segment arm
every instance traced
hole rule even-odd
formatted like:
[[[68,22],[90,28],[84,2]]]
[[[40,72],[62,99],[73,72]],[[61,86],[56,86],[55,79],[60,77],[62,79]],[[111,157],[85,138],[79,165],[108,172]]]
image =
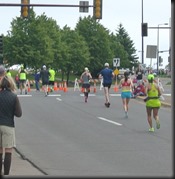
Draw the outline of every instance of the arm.
[[[92,79],[92,76],[90,72],[89,74],[89,78]]]
[[[123,88],[122,87],[122,85],[121,85],[123,80],[121,79],[118,85],[119,89]]]
[[[82,80],[82,76],[83,76],[85,72],[83,72],[80,77],[81,82]]]
[[[20,103],[18,97],[16,97],[15,111],[14,114],[16,117],[21,117],[22,115],[22,111]]]

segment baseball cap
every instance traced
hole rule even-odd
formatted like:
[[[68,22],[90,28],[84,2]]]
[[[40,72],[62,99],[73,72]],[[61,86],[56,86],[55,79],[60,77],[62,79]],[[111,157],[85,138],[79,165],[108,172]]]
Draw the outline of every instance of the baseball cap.
[[[105,63],[104,65],[105,67],[109,67],[109,63]]]
[[[85,69],[85,71],[89,71],[87,67],[85,67],[84,71]]]
[[[153,74],[149,74],[147,77],[148,80],[154,79],[154,75]]]
[[[0,65],[0,76],[4,75],[5,73],[5,69],[3,65]]]

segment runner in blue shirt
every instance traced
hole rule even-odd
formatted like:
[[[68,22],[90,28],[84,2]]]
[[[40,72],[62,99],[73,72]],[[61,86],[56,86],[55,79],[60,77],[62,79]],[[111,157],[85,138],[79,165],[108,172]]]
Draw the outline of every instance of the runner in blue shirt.
[[[105,68],[101,70],[99,74],[99,78],[103,78],[103,84],[105,97],[106,103],[105,101],[105,106],[108,107],[110,106],[109,95],[109,90],[111,86],[114,75],[113,70],[109,68],[109,63],[105,63]]]

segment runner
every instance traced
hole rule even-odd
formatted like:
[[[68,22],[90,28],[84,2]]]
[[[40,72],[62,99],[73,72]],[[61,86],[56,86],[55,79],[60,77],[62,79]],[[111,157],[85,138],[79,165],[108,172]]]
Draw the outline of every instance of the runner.
[[[82,82],[82,86],[84,94],[85,100],[86,103],[88,99],[88,95],[90,91],[90,79],[92,79],[91,73],[90,73],[88,68],[86,66],[84,70],[84,71],[81,75],[80,79]]]
[[[18,72],[19,74],[19,78],[20,90],[20,94],[22,94],[23,88],[25,90],[25,94],[27,94],[27,87],[26,83],[27,77],[27,71],[25,70],[23,65],[22,65]]]
[[[45,97],[48,96],[49,93],[48,90],[49,78],[50,74],[46,67],[46,65],[43,65],[43,67],[40,73],[40,75],[42,82],[42,86],[44,90],[45,96]]]
[[[128,108],[129,102],[132,96],[133,86],[132,80],[129,78],[129,74],[126,70],[126,72],[124,72],[124,78],[120,80],[119,84],[119,88],[121,88],[122,89],[121,96],[123,104],[123,106],[125,113],[125,118],[128,118]]]
[[[114,76],[113,70],[109,68],[109,63],[105,63],[105,68],[101,70],[99,74],[99,78],[103,78],[103,83],[105,98],[106,102],[105,100],[105,106],[109,108],[110,105],[109,92],[112,82],[112,80]]]
[[[147,99],[146,97],[144,101],[146,102],[147,119],[150,127],[149,130],[150,132],[154,132],[154,128],[152,124],[152,111],[153,113],[153,118],[155,119],[156,123],[156,128],[158,129],[160,128],[160,124],[159,119],[158,112],[161,105],[161,103],[159,97],[161,96],[161,92],[159,87],[157,83],[155,82],[154,81],[154,76],[153,74],[149,74],[147,78],[148,80],[148,82],[145,89],[145,93],[147,94]]]

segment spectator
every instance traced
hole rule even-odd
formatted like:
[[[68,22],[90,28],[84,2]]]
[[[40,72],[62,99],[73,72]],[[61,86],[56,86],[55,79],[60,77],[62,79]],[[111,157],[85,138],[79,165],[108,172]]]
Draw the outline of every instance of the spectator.
[[[15,79],[16,85],[19,90],[20,86],[19,76],[20,75],[16,74]]]
[[[0,175],[2,175],[2,167],[4,170],[4,175],[9,175],[11,166],[12,154],[13,147],[15,147],[15,131],[14,116],[19,117],[23,116],[22,115],[22,111],[20,103],[17,94],[15,94],[16,86],[16,85],[12,77],[8,76],[5,76],[5,74],[2,66],[0,66]],[[4,157],[4,162],[3,159],[3,155]]]
[[[133,96],[134,98],[138,96],[145,96],[145,87],[143,82],[139,82],[138,86],[136,86],[133,92]]]
[[[37,70],[34,75],[35,83],[35,85],[36,91],[40,91],[39,80],[40,82],[40,72],[41,71]]]

